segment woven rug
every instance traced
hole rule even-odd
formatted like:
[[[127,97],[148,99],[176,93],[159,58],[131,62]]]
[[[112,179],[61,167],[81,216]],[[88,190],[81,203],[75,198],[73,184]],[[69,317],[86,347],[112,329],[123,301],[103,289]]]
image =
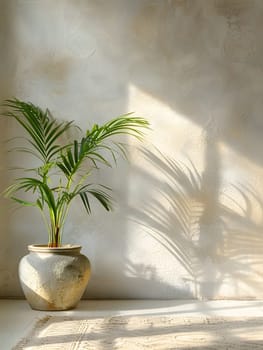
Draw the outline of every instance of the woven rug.
[[[49,316],[39,320],[34,327],[29,335],[12,349],[19,350],[23,349],[28,350],[80,350],[84,349],[101,350],[107,349],[108,350],[119,349],[130,350],[145,349],[150,350],[161,349],[214,349],[219,350],[246,349],[250,350],[259,349],[263,349],[263,318],[249,318],[240,320],[236,318],[208,318],[202,317],[186,318],[173,315],[169,316],[134,316],[130,317],[126,316],[122,316],[107,318],[80,318],[56,316]]]

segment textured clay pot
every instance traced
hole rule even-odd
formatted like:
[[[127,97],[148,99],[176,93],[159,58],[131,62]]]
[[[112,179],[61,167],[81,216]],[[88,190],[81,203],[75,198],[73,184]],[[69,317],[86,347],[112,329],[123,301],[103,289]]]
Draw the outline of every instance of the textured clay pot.
[[[23,257],[19,264],[19,276],[21,285],[26,298],[33,309],[40,310],[66,310],[74,308],[76,306],[84,292],[90,276],[90,264],[88,258],[80,253],[81,246],[64,246],[56,248],[50,248],[45,245],[28,245],[29,254]]]

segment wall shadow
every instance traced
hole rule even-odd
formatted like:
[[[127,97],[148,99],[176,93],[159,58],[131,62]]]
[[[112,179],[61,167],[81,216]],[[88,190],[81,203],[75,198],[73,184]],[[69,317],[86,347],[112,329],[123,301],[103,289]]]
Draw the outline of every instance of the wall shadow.
[[[168,297],[180,298],[182,294],[189,297],[202,299],[233,298],[250,298],[252,289],[256,291],[258,298],[262,298],[260,268],[263,262],[263,247],[261,222],[256,223],[251,208],[257,206],[259,211],[263,214],[263,203],[255,189],[242,183],[229,186],[225,192],[221,191],[217,183],[218,179],[214,174],[218,174],[216,151],[216,147],[210,144],[207,160],[211,160],[207,170],[201,173],[189,158],[182,162],[166,156],[157,150],[140,150],[146,162],[145,170],[138,166],[135,171],[145,178],[149,186],[149,190],[144,192],[144,198],[139,207],[129,207],[130,219],[138,224],[140,229],[144,231],[165,248],[165,255],[174,257],[170,262],[176,275],[179,265],[183,267],[182,276],[182,290],[178,296],[176,289],[172,295],[164,294]],[[156,264],[156,276],[160,268]],[[172,276],[169,283],[173,284]],[[157,282],[155,288],[159,287]],[[157,277],[156,281],[161,281]]]
[[[13,5],[12,1],[0,1],[0,8],[1,17],[0,24],[0,42],[1,50],[0,57],[1,61],[0,68],[0,115],[2,110],[2,101],[7,98],[13,93],[14,73],[17,62],[17,58],[15,53],[16,39],[12,21],[13,21],[12,13]],[[0,249],[0,297],[3,297],[7,295],[11,296],[15,294],[14,289],[18,288],[18,282],[16,270],[12,269],[14,264],[16,266],[18,260],[17,255],[13,248],[19,241],[19,238],[16,242],[15,237],[9,240],[11,229],[11,213],[6,201],[0,196],[0,238],[1,242]],[[0,137],[1,141],[0,154],[0,194],[8,184],[8,176],[9,157],[7,151],[7,146],[4,141],[9,133],[11,127],[10,122],[0,116]]]

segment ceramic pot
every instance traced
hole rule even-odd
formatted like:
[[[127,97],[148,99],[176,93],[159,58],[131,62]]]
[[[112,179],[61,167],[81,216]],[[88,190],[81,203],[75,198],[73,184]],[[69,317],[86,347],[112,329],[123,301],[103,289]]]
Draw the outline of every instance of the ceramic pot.
[[[22,289],[32,309],[41,310],[66,310],[74,308],[76,306],[84,292],[90,276],[90,263],[87,256],[80,254],[81,246],[64,246],[56,248],[50,248],[46,245],[28,245],[29,254],[25,256],[20,260],[19,267],[19,277]]]

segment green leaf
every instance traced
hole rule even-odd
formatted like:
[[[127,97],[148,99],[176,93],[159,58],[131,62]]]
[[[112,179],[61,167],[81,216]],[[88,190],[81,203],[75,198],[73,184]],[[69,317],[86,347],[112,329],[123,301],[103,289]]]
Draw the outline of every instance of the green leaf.
[[[84,192],[80,192],[79,194],[86,210],[89,215],[91,212],[91,210],[88,198],[86,193]]]
[[[110,198],[105,192],[93,190],[92,190],[87,191],[96,198],[104,208],[108,211],[112,210],[112,207]]]
[[[23,200],[16,197],[12,197],[14,196],[10,197],[11,199],[19,203],[20,204],[22,204],[24,206],[36,206],[36,203]]]

